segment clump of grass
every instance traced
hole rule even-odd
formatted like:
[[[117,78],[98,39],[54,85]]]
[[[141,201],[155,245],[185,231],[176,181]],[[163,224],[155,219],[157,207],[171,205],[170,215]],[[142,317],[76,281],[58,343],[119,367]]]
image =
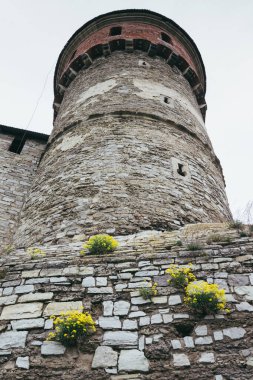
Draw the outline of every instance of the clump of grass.
[[[243,222],[242,222],[239,220],[236,219],[234,220],[233,221],[229,223],[229,228],[233,229],[237,229],[238,231],[243,230],[244,226]]]
[[[158,292],[157,289],[157,284],[155,281],[154,283],[150,282],[151,283],[147,283],[147,286],[145,286],[139,289],[139,293],[141,297],[145,300],[151,300],[152,297],[156,296]]]
[[[177,243],[176,241],[175,246],[177,246],[181,247],[183,244],[181,240],[177,240]]]
[[[231,241],[230,237],[228,236],[221,235],[215,234],[212,235],[211,234],[207,240],[207,244],[211,244],[217,242],[223,242],[230,243]]]
[[[203,248],[202,245],[196,242],[192,242],[192,243],[187,244],[186,248],[188,248],[186,249],[190,251],[194,251],[201,250]]]
[[[4,279],[7,273],[6,269],[1,269],[0,272],[0,280]]]

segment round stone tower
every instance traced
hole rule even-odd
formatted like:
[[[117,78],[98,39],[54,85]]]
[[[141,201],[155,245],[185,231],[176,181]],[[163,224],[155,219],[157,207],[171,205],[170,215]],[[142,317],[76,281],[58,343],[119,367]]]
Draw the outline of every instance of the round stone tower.
[[[17,241],[20,246],[27,246],[39,242],[67,242],[77,235],[104,232],[115,234],[128,234],[143,230],[154,230],[174,229],[188,223],[203,222],[223,222],[231,219],[220,162],[215,155],[204,125],[206,106],[205,97],[206,81],[204,65],[196,45],[186,32],[171,20],[159,14],[145,10],[122,10],[102,15],[86,23],[70,38],[60,55],[56,66],[54,82],[54,127],[38,169],[37,175],[23,210],[17,235]]]

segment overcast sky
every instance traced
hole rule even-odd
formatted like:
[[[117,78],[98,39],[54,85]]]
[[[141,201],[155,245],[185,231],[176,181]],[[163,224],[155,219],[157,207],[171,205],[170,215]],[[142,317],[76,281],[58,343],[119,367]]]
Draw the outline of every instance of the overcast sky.
[[[208,108],[206,122],[207,129],[216,153],[222,164],[227,186],[227,192],[231,209],[236,219],[249,201],[253,201],[253,151],[252,147],[253,137],[252,121],[253,117],[253,40],[253,0],[108,0],[87,1],[83,0],[0,0],[0,49],[1,53],[0,68],[0,124],[37,131],[49,134],[52,129],[53,73],[58,56],[67,41],[78,28],[90,19],[100,14],[118,9],[135,8],[143,8],[159,12],[178,23],[193,39],[199,48],[206,68],[207,78],[207,92],[206,96]],[[29,124],[39,98],[39,103],[33,118]],[[43,94],[40,98],[44,86]]]

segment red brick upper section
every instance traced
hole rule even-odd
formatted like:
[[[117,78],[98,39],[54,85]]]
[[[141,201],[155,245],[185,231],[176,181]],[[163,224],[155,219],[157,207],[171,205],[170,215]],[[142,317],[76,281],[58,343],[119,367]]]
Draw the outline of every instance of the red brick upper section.
[[[76,47],[74,56],[71,57],[70,61],[66,63],[62,73],[60,73],[60,77],[66,70],[70,65],[75,58],[80,55],[88,51],[92,47],[96,45],[108,43],[109,41],[121,39],[143,39],[155,44],[161,44],[169,47],[176,53],[182,56],[196,72],[197,70],[196,66],[193,61],[190,55],[180,41],[174,36],[168,33],[168,31],[164,29],[159,27],[138,22],[119,22],[117,23],[113,23],[108,26],[104,27],[97,31],[93,33],[89,36]],[[122,27],[121,35],[110,36],[110,30],[114,27]],[[162,40],[161,35],[162,32],[168,35],[171,39],[171,43],[168,43]]]

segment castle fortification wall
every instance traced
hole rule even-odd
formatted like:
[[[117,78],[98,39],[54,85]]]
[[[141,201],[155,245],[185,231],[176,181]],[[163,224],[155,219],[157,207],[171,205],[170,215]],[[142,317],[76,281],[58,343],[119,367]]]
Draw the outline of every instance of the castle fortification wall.
[[[21,153],[19,154],[9,151],[9,149],[15,137],[15,133],[9,133],[13,129],[9,127],[1,127],[4,128],[8,128],[9,132],[0,132],[0,164],[1,168],[0,179],[0,232],[1,250],[7,245],[11,244],[13,235],[19,219],[19,215],[24,202],[25,197],[29,190],[37,168],[40,157],[45,148],[46,141],[27,138]]]
[[[7,380],[22,379],[31,380],[52,378],[62,380],[72,379],[109,380],[143,379],[150,380],[162,379],[203,380],[249,380],[253,378],[252,304],[253,300],[253,238],[238,238],[237,232],[224,225],[203,225],[197,224],[172,232],[141,233],[118,238],[120,245],[113,255],[105,256],[93,256],[80,257],[81,242],[64,245],[40,247],[46,252],[46,257],[31,259],[25,251],[18,250],[0,259],[0,377]],[[216,284],[225,289],[231,313],[197,317],[183,303],[183,293],[167,283],[168,277],[165,271],[171,263],[184,264],[193,263],[193,271],[198,278]],[[77,348],[66,348],[59,343],[45,340],[52,329],[51,315],[57,315],[62,311],[83,307],[91,313],[97,324],[97,332]],[[151,302],[140,297],[139,291],[146,281],[158,282],[158,293]],[[203,245],[198,251],[187,251],[187,242],[193,242]],[[206,242],[217,233],[220,237],[219,243]],[[175,245],[179,238],[183,244],[182,248]]]

